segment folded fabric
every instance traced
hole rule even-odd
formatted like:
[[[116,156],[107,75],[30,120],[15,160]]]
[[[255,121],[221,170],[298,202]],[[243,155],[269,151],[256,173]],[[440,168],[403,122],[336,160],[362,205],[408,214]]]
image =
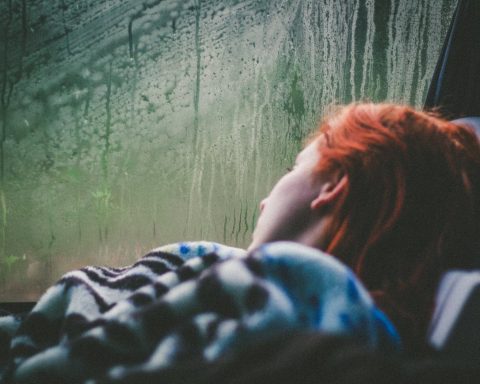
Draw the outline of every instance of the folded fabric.
[[[317,250],[294,243],[280,242],[265,245],[249,254],[242,250],[208,242],[176,243],[155,249],[131,266],[122,268],[88,267],[68,273],[45,293],[28,316],[19,321],[18,327],[12,325],[12,318],[3,318],[3,322],[10,330],[15,329],[10,345],[9,358],[3,377],[4,383],[87,383],[124,381],[130,377],[146,374],[192,359],[212,361],[259,340],[291,330],[317,330],[328,333],[347,335],[371,347],[391,350],[399,347],[399,338],[393,326],[375,306],[369,295],[350,270],[334,258]]]

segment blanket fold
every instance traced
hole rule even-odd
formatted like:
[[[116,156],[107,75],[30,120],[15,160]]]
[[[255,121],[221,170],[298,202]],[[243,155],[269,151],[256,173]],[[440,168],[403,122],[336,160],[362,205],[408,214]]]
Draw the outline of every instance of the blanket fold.
[[[68,273],[46,292],[26,318],[0,317],[0,333],[11,336],[8,360],[4,360],[3,383],[71,383],[124,382],[130,376],[139,377],[192,359],[213,361],[242,347],[277,334],[292,330],[312,330],[349,336],[371,347],[391,350],[399,347],[398,335],[392,325],[376,307],[367,292],[349,269],[332,257],[317,250],[293,243],[281,242],[268,244],[248,254],[242,250],[208,242],[175,243],[155,249],[131,266],[122,268],[87,267]]]

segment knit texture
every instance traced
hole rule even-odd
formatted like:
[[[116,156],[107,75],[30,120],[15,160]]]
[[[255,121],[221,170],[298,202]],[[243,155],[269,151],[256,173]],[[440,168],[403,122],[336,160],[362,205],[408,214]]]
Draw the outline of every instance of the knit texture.
[[[282,332],[300,330],[316,330],[331,334],[347,335],[370,347],[391,350],[399,347],[398,335],[393,326],[375,306],[368,293],[349,269],[334,258],[317,250],[294,243],[282,242],[268,244],[248,254],[242,250],[209,242],[175,243],[155,249],[132,265],[124,268],[86,267],[66,274],[44,294],[30,313],[24,318],[0,317],[0,333],[4,339],[11,338],[7,356],[3,363],[3,383],[88,383],[124,381],[129,377],[161,370],[189,360],[213,361],[224,355]]]

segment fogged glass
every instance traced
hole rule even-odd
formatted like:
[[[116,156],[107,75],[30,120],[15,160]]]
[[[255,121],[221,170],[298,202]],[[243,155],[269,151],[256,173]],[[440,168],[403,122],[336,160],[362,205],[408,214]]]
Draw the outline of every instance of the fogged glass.
[[[452,0],[266,0],[262,1],[178,0],[104,0],[7,0],[0,2],[0,90],[1,101],[0,184],[0,274],[2,291],[0,300],[36,299],[43,289],[70,269],[91,263],[118,266],[132,262],[153,246],[181,240],[205,239],[242,247],[248,245],[258,214],[258,203],[293,160],[307,135],[314,130],[322,113],[331,105],[356,100],[397,101],[421,106],[456,2]]]

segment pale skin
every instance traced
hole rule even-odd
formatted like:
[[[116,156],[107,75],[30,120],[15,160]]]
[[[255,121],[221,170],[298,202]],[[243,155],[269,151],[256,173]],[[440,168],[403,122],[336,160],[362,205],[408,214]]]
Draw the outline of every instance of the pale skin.
[[[324,138],[321,134],[302,150],[297,156],[294,167],[278,181],[269,194],[260,204],[260,215],[252,237],[252,242],[247,249],[251,250],[267,242],[284,240],[297,242],[311,247],[322,248],[325,224],[331,214],[331,209],[345,190],[348,183],[348,177],[337,172],[330,174],[318,174],[315,169],[321,157],[321,149],[324,144]]]

